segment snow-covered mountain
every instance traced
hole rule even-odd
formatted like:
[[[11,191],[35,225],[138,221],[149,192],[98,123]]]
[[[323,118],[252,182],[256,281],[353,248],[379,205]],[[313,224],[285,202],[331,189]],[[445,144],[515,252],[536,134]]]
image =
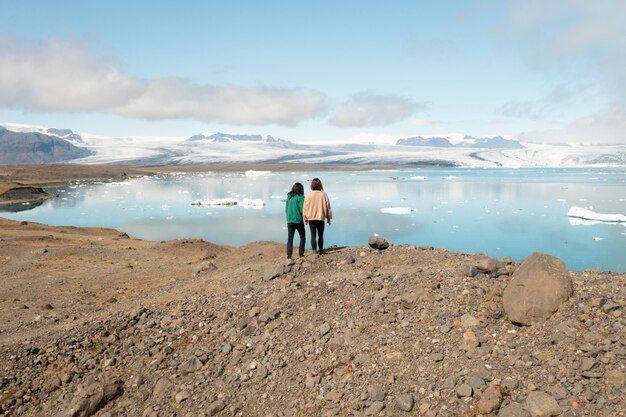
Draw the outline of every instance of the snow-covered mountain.
[[[398,140],[396,145],[342,144],[330,145],[306,145],[262,135],[245,135],[221,133],[196,135],[189,137],[136,137],[114,138],[83,133],[79,135],[67,129],[60,129],[7,125],[5,131],[45,135],[86,152],[80,155],[72,154],[65,161],[83,164],[199,164],[249,162],[280,163],[420,165],[425,166],[471,167],[626,167],[626,145],[600,146],[569,146],[526,143],[500,137],[480,138],[466,136],[461,139],[416,137]],[[0,149],[0,157],[5,152]]]
[[[82,138],[70,130],[46,129],[31,131],[10,130],[0,125],[0,164],[6,165],[25,164],[41,164],[67,162],[92,155],[92,151],[82,145]]]
[[[419,136],[415,137],[398,139],[396,143],[398,145],[417,146],[450,148],[448,147],[471,148],[494,149],[521,149],[526,147],[518,141],[513,139],[506,139],[501,136],[478,138],[470,136],[466,136],[459,142],[453,143],[450,138],[442,137],[430,137],[426,138]]]
[[[186,140],[190,142],[196,142],[201,141],[205,143],[209,142],[218,143],[232,143],[237,142],[260,143],[283,147],[288,147],[294,144],[293,143],[282,139],[276,139],[271,136],[231,134],[216,133],[208,136],[203,134],[194,135]]]

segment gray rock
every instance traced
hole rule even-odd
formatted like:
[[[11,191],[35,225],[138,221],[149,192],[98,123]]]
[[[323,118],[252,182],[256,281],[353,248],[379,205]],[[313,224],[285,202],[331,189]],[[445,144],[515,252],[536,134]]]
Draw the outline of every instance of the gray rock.
[[[381,412],[385,407],[384,403],[381,401],[375,401],[365,410],[364,414],[368,416],[375,415]]]
[[[449,333],[452,328],[450,325],[446,324],[443,325],[439,327],[439,331],[444,334],[445,334]]]
[[[516,402],[512,402],[503,407],[499,410],[498,417],[530,417],[530,414],[522,406],[522,405]]]
[[[410,393],[402,393],[404,394],[399,394],[396,399],[396,404],[399,409],[406,412],[410,412],[412,410],[414,403],[414,399],[412,394]]]
[[[463,271],[465,276],[469,277],[473,277],[477,275],[479,271],[477,267],[473,265],[468,265],[470,264],[463,266]]]
[[[373,401],[382,401],[385,399],[386,395],[386,391],[380,387],[372,387],[368,389],[369,398]]]
[[[546,393],[539,391],[533,391],[527,396],[525,404],[526,408],[532,417],[549,417],[561,414],[561,409],[557,401],[553,397]]]
[[[203,364],[202,363],[197,357],[194,357],[182,363],[179,367],[179,370],[183,376],[197,371],[202,368]]]
[[[456,393],[458,397],[462,398],[463,397],[471,397],[473,394],[473,390],[471,386],[465,383],[460,385],[456,388]]]
[[[194,276],[198,276],[206,272],[210,272],[216,270],[217,268],[213,261],[204,261],[197,266],[194,271]]]
[[[207,407],[206,412],[207,416],[213,416],[217,414],[225,408],[226,406],[225,402],[221,400],[217,400],[213,402]]]
[[[184,390],[177,393],[174,398],[175,402],[179,404],[189,398],[191,394],[186,390]]]
[[[475,391],[481,390],[485,385],[485,382],[481,377],[476,375],[471,375],[473,376],[470,376],[467,382],[472,388]]]
[[[263,278],[265,281],[269,281],[280,276],[284,273],[284,266],[282,265],[272,265],[268,266],[264,269]]]
[[[572,280],[563,262],[558,258],[548,255],[535,252],[528,257],[518,268],[513,275],[503,294],[503,305],[510,321],[515,324],[528,325],[546,320],[557,310],[559,306],[571,296],[573,289]]]
[[[443,361],[443,360],[445,356],[441,353],[434,353],[430,355],[430,359],[435,362],[439,362]]]
[[[599,363],[598,361],[592,358],[584,358],[582,362],[580,368],[581,371],[589,371],[596,367]]]
[[[368,239],[368,245],[372,248],[376,249],[381,250],[387,249],[389,246],[389,244],[384,238],[376,236],[373,236]]]
[[[120,383],[113,383],[103,384],[98,382],[94,382],[86,387],[84,390],[79,390],[71,401],[69,407],[63,415],[75,417],[87,417],[94,414],[103,407],[122,393],[122,387]]]
[[[326,322],[324,322],[319,328],[319,332],[320,336],[323,336],[330,332],[331,328],[330,324]]]

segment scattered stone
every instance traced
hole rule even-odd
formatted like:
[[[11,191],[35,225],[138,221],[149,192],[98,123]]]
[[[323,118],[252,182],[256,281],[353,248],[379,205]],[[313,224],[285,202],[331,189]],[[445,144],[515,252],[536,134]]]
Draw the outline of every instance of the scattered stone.
[[[434,353],[430,355],[430,359],[434,362],[442,362],[445,356],[441,353]]]
[[[180,404],[182,402],[186,400],[190,397],[191,394],[186,390],[184,390],[177,393],[174,398],[176,403]]]
[[[517,269],[506,288],[503,297],[503,305],[510,321],[515,324],[528,325],[546,320],[556,311],[561,304],[571,296],[573,286],[569,273],[561,260],[552,256],[536,252],[528,257]]]
[[[194,357],[186,361],[179,366],[179,370],[183,376],[191,373],[193,373],[201,369],[203,365],[201,361],[196,357]]]
[[[373,236],[368,239],[368,244],[371,248],[379,250],[383,250],[389,248],[389,242],[387,242],[384,238],[376,236]]]
[[[625,376],[624,372],[618,369],[613,369],[615,370],[610,370],[605,372],[604,376],[607,383],[614,386],[619,387],[617,388],[624,386],[625,382]]]
[[[194,271],[194,276],[198,276],[203,274],[203,273],[215,271],[217,268],[213,261],[204,261],[197,266]]]
[[[213,402],[207,407],[206,412],[207,416],[214,416],[226,408],[226,405],[224,401],[220,400],[217,400]]]
[[[456,389],[457,396],[460,398],[467,397],[471,397],[473,394],[473,390],[471,386],[467,384],[463,384],[459,385]]]
[[[488,387],[482,394],[477,406],[479,413],[484,414],[488,414],[494,412],[498,410],[502,401],[502,393],[499,385],[494,385]]]
[[[155,385],[153,389],[152,395],[155,397],[162,397],[171,390],[173,384],[168,378],[162,377],[160,378],[159,378]]]
[[[478,268],[476,266],[472,265],[465,265],[463,268],[464,275],[468,277],[475,277],[479,272]]]
[[[87,417],[94,414],[103,407],[122,393],[122,385],[119,383],[111,383],[103,384],[98,382],[94,382],[82,390],[78,391],[72,400],[69,407],[65,412],[66,415],[74,417]]]
[[[268,265],[264,270],[263,277],[264,281],[269,281],[276,278],[280,276],[284,273],[284,266],[282,265]]]
[[[368,389],[369,398],[373,401],[382,401],[385,399],[386,395],[386,391],[380,387],[372,387]]]
[[[522,405],[516,402],[511,402],[499,410],[498,417],[531,417],[527,410],[524,409]]]
[[[481,322],[476,318],[473,316],[469,314],[464,314],[461,318],[461,326],[464,328],[469,328],[473,327],[480,326]]]
[[[364,415],[369,416],[375,415],[381,412],[385,407],[384,403],[381,401],[375,401],[365,410]]]
[[[525,403],[527,409],[532,417],[549,417],[561,414],[561,409],[557,401],[553,397],[546,393],[539,391],[534,391],[529,393]]]
[[[330,332],[331,328],[330,324],[326,322],[324,322],[319,328],[319,332],[320,336],[323,336]]]
[[[412,394],[410,393],[402,393],[397,396],[396,400],[396,404],[399,409],[403,411],[408,412],[412,411],[414,403],[414,399]]]

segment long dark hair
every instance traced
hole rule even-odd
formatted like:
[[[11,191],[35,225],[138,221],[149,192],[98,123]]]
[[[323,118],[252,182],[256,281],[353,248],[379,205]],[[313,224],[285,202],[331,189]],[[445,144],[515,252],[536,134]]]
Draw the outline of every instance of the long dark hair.
[[[300,195],[304,195],[304,188],[302,184],[298,182],[296,182],[292,187],[291,191],[287,194],[291,195],[295,194]]]
[[[311,182],[311,190],[314,190],[323,191],[323,186],[321,180],[318,178],[314,178]]]

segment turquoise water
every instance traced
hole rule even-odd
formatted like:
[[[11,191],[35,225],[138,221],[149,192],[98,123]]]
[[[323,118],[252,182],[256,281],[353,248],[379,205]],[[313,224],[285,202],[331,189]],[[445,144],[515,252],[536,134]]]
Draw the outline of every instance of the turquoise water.
[[[286,240],[283,199],[295,181],[303,182],[307,191],[311,179],[319,175],[331,200],[334,216],[332,226],[326,228],[325,245],[366,245],[369,236],[377,234],[396,244],[444,247],[452,251],[482,252],[495,257],[509,256],[519,260],[535,250],[561,257],[570,269],[600,269],[626,272],[626,224],[571,224],[566,214],[571,206],[591,207],[598,213],[626,213],[626,170],[592,169],[412,169],[361,172],[277,173],[254,175],[242,173],[209,173],[161,175],[111,183],[75,183],[68,187],[51,190],[62,196],[32,209],[14,213],[0,213],[4,217],[56,225],[112,227],[128,233],[131,237],[154,240],[181,238],[200,238],[220,244],[240,245],[256,240],[272,240],[282,242]],[[225,197],[262,199],[266,204],[261,208],[191,206],[192,200]],[[379,210],[388,207],[412,209],[408,214],[386,214]]]

